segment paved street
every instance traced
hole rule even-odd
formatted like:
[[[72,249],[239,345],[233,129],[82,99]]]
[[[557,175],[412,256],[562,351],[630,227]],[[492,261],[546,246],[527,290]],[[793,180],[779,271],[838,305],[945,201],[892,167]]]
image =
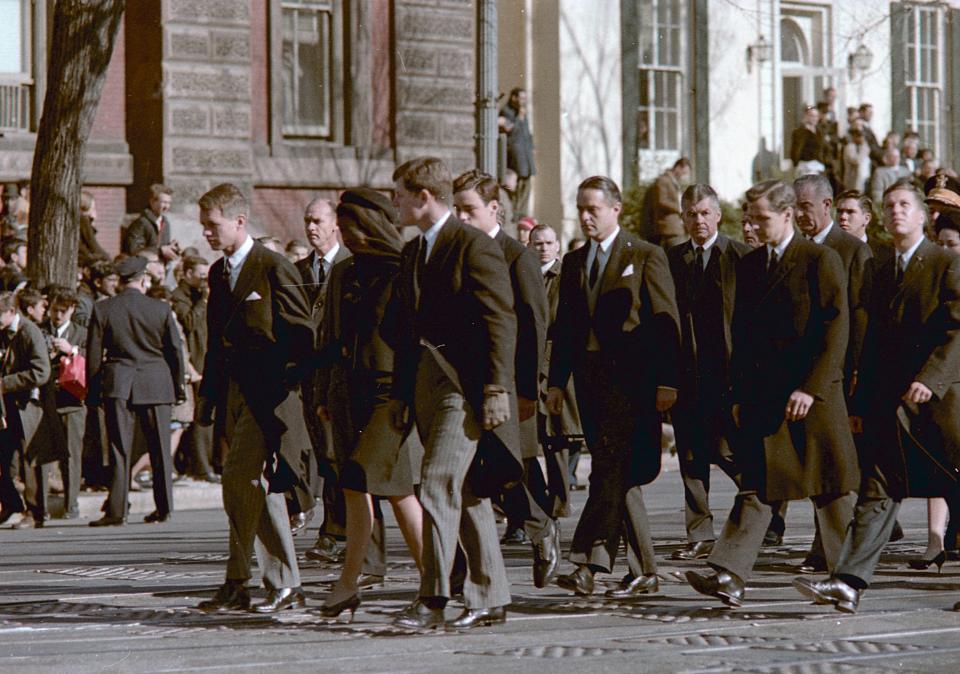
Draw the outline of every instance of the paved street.
[[[948,610],[960,596],[960,564],[950,561],[942,573],[908,570],[905,560],[920,553],[925,543],[925,504],[917,500],[907,504],[901,517],[907,539],[889,546],[875,586],[865,596],[858,616],[846,616],[805,602],[791,587],[791,566],[800,562],[813,534],[809,503],[791,504],[784,547],[766,550],[748,587],[747,604],[737,611],[722,610],[719,603],[698,597],[677,575],[697,564],[666,561],[665,557],[682,542],[682,490],[678,473],[672,469],[645,492],[660,561],[661,593],[641,601],[621,602],[575,598],[555,587],[537,591],[531,584],[528,547],[506,549],[514,599],[507,625],[459,634],[410,634],[392,628],[389,615],[414,597],[417,576],[392,517],[388,517],[391,563],[386,587],[366,591],[354,624],[324,621],[316,610],[338,569],[303,560],[302,553],[314,539],[317,522],[297,542],[310,608],[269,618],[250,614],[206,615],[190,608],[221,583],[226,549],[226,520],[220,509],[182,510],[166,525],[135,524],[106,530],[89,529],[85,522],[54,520],[45,530],[0,531],[0,672],[322,671],[327,672],[647,672],[956,672],[960,641],[960,614]],[[734,496],[724,476],[715,475],[716,503],[725,514]],[[563,521],[564,547],[568,545],[585,493],[576,491],[574,516]],[[450,604],[447,617],[453,617],[462,607]]]

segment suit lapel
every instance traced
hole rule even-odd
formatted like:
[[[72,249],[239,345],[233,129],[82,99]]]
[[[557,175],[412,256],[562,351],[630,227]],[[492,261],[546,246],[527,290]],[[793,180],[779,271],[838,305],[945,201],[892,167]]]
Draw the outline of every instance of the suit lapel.
[[[609,252],[609,257],[602,276],[598,296],[601,295],[611,287],[621,275],[622,271],[621,267],[624,259],[629,258],[624,253],[624,249],[631,249],[632,245],[630,241],[624,241],[625,237],[625,233],[621,230],[614,239]]]
[[[449,255],[452,244],[456,237],[456,229],[460,222],[451,214],[440,230],[430,252],[421,276],[421,296],[425,289],[431,287],[430,276],[443,268],[445,259]]]
[[[795,233],[793,238],[790,242],[785,250],[782,258],[779,262],[772,279],[768,282],[762,297],[761,302],[770,294],[772,290],[782,282],[796,264],[795,259],[797,249],[799,245],[798,240],[801,234]],[[765,268],[767,261],[767,255],[764,256]]]

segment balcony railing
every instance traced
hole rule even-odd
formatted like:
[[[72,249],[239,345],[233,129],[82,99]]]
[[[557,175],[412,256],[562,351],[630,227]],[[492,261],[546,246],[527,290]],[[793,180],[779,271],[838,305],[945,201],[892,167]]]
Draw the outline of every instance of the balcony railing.
[[[32,105],[33,85],[31,80],[19,75],[0,75],[0,133],[9,132],[30,132],[32,128]]]

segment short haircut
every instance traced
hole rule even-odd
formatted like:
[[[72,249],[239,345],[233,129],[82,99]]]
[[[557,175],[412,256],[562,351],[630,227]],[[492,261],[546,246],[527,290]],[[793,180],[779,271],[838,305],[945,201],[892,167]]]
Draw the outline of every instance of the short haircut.
[[[606,202],[611,206],[617,203],[622,203],[622,196],[619,188],[615,182],[611,178],[604,176],[593,176],[582,181],[578,187],[577,192],[578,197],[584,190],[597,190],[602,193]]]
[[[485,204],[489,204],[493,200],[499,201],[499,185],[494,177],[477,169],[473,169],[462,174],[455,179],[453,183],[453,188],[454,194],[471,190],[474,190]]]
[[[674,170],[680,168],[691,168],[691,162],[685,157],[681,157],[676,160],[672,167]]]
[[[183,258],[181,268],[184,273],[190,272],[200,266],[208,266],[209,264],[207,260],[200,256],[190,256]]]
[[[159,198],[159,196],[163,194],[165,195],[172,196],[173,194],[173,189],[166,185],[159,183],[155,183],[150,186],[150,196],[151,200]]]
[[[511,98],[512,98],[517,95],[526,91],[523,87],[516,87],[512,89],[511,88],[510,97]]]
[[[694,205],[705,199],[710,199],[715,208],[720,209],[720,201],[718,195],[710,185],[701,183],[697,183],[686,188],[681,198],[681,208],[684,210],[690,206]]]
[[[400,165],[394,172],[392,177],[393,181],[401,183],[405,190],[412,193],[418,193],[422,190],[426,190],[437,200],[449,206],[452,200],[452,187],[453,179],[449,169],[441,159],[434,157],[420,157],[408,161]]]
[[[835,202],[837,205],[841,200],[856,199],[860,208],[864,213],[872,213],[873,205],[872,199],[867,195],[856,190],[847,190],[837,195]]]
[[[96,281],[101,280],[110,276],[117,276],[118,274],[115,264],[108,260],[98,260],[91,265],[90,270],[90,276],[92,281]]]
[[[201,209],[207,211],[219,210],[224,217],[231,218],[241,215],[248,216],[249,212],[247,201],[242,191],[236,186],[230,183],[223,183],[214,187],[199,198],[198,204]]]
[[[16,293],[17,303],[19,309],[22,313],[26,313],[27,309],[38,305],[43,302],[43,296],[37,289],[28,287],[22,289]]]
[[[162,285],[153,285],[146,291],[146,296],[168,302],[172,302],[172,293],[169,289]]]
[[[89,213],[94,204],[95,199],[93,194],[86,190],[82,190],[80,197],[80,210],[82,214]]]
[[[858,111],[863,111],[867,109],[869,109],[873,107],[871,103],[861,103],[858,108]]]
[[[929,210],[924,193],[914,184],[911,178],[903,178],[898,180],[887,188],[883,193],[883,202],[888,195],[896,191],[906,191],[913,195],[914,199],[924,212],[925,221],[929,221]]]
[[[530,236],[531,240],[536,233],[544,231],[550,231],[555,233],[552,227],[543,223],[541,223],[534,226],[530,231]]]
[[[76,307],[79,301],[77,293],[72,289],[62,286],[56,286],[49,290],[48,299],[50,306],[57,305]]]
[[[15,309],[17,304],[15,293],[11,291],[2,291],[0,294],[0,313]]]
[[[795,193],[799,192],[806,189],[813,189],[815,196],[819,199],[833,199],[833,190],[829,180],[826,176],[819,174],[806,174],[799,177],[794,181],[793,186]]]
[[[285,248],[286,252],[291,252],[298,248],[306,249],[308,247],[306,243],[297,239],[295,239],[288,242]]]
[[[796,195],[793,186],[779,180],[769,180],[754,185],[746,192],[745,197],[748,205],[765,198],[773,210],[780,213],[784,212],[789,208],[796,208]]]
[[[3,242],[2,249],[2,258],[5,263],[10,263],[14,255],[16,255],[21,247],[27,247],[27,241],[20,238],[9,238]]]

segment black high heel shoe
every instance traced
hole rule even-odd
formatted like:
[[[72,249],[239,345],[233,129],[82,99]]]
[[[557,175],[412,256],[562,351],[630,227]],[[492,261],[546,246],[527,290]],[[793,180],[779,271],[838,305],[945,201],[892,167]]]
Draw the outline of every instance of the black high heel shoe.
[[[916,570],[922,570],[926,569],[931,565],[936,565],[939,574],[946,559],[946,552],[943,550],[931,559],[927,559],[921,558],[908,560],[909,567]]]
[[[335,618],[345,611],[350,611],[350,622],[352,622],[356,610],[360,605],[360,599],[358,594],[355,594],[335,604],[329,605],[325,604],[320,607],[321,616],[329,618]]]

